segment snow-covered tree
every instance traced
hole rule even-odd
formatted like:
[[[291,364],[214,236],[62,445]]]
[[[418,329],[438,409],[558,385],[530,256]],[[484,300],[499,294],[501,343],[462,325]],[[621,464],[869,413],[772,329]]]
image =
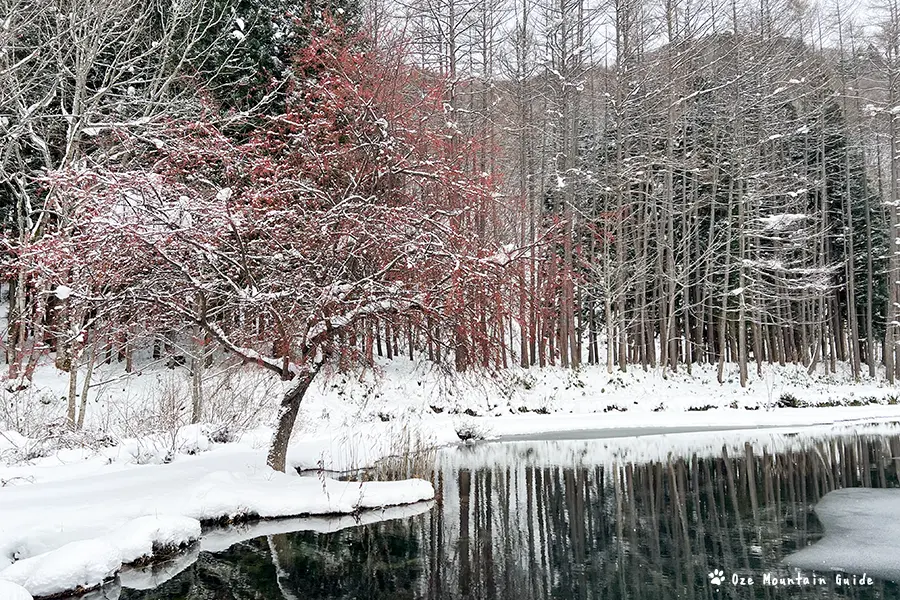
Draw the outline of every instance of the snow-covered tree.
[[[294,60],[296,79],[284,113],[268,117],[239,142],[210,119],[171,121],[148,137],[118,139],[121,163],[56,171],[45,179],[49,196],[64,198],[71,211],[54,231],[16,249],[17,259],[45,282],[45,290],[71,289],[70,303],[87,305],[97,314],[140,322],[151,331],[199,327],[230,352],[293,382],[281,402],[278,427],[267,461],[273,468],[284,470],[288,440],[302,399],[315,375],[366,320],[387,316],[438,316],[456,329],[465,328],[471,304],[496,296],[486,294],[504,273],[509,257],[470,234],[479,215],[473,213],[492,192],[485,178],[469,176],[462,166],[474,143],[451,139],[442,109],[443,81],[405,65],[401,52],[377,50],[360,37],[335,32],[315,39]],[[475,344],[476,334],[464,330],[460,343]]]

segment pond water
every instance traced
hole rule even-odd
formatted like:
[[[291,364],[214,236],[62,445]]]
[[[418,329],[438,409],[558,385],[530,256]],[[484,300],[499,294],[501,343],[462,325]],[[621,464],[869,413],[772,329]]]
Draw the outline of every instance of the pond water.
[[[899,487],[900,426],[883,424],[839,429],[822,427],[790,431],[683,434],[625,439],[574,439],[491,443],[441,450],[434,479],[439,496],[435,504],[408,508],[401,518],[361,525],[321,520],[315,531],[280,533],[278,527],[243,531],[244,539],[211,546],[152,572],[132,574],[95,597],[128,600],[348,599],[369,600],[528,600],[712,598],[900,598],[900,586],[892,581],[836,583],[834,573],[823,571],[810,581],[772,585],[771,581],[797,574],[781,563],[786,556],[821,539],[824,530],[811,509],[830,490],[849,487]],[[720,584],[710,580],[721,570]]]

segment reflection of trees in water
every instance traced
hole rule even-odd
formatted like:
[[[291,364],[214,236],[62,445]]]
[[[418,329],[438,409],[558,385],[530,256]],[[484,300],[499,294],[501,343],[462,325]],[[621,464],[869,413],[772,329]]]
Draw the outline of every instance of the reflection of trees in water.
[[[423,568],[418,530],[405,521],[391,521],[328,534],[304,532],[271,536],[278,562],[283,570],[280,579],[283,588],[301,599],[384,599],[405,600],[419,597],[418,588]]]
[[[121,589],[119,600],[266,600],[279,598],[280,594],[275,577],[275,571],[265,538],[236,544],[224,552],[213,554],[201,553],[197,561],[177,576],[153,590],[141,591]]]
[[[444,586],[430,586],[428,599],[474,598],[511,600],[609,598],[673,598],[754,597],[763,598],[900,597],[900,592],[894,584],[878,584],[871,590],[836,590],[826,587],[775,589],[758,585],[762,572],[789,573],[778,566],[782,558],[821,537],[821,527],[809,510],[828,490],[856,486],[890,487],[898,485],[896,463],[890,457],[900,455],[900,439],[873,437],[846,437],[814,443],[802,450],[758,454],[749,444],[737,456],[724,449],[718,458],[676,458],[667,462],[565,468],[517,465],[457,473],[455,490],[444,490],[445,501],[458,497],[458,506],[446,506],[444,511],[458,510],[459,531],[439,531],[445,539],[458,537],[458,544],[436,544],[433,533],[429,552],[444,552],[456,566],[437,575],[430,569],[425,576],[443,578]],[[708,574],[715,567],[728,573],[755,575],[757,586],[737,590],[725,584],[718,593],[709,585]]]
[[[196,563],[173,579],[154,590],[143,592],[123,590],[120,600],[249,600],[380,599],[403,600],[423,597],[420,591],[423,567],[419,536],[423,522],[419,519],[414,522],[401,520],[354,528],[328,534],[305,532],[275,535],[239,543],[222,553],[201,555]]]
[[[725,583],[718,592],[707,581],[710,570],[759,576],[764,571],[778,572],[780,559],[821,537],[821,528],[809,509],[829,490],[851,486],[898,487],[896,456],[900,456],[900,438],[846,437],[814,443],[801,450],[758,453],[749,444],[739,454],[725,449],[715,458],[674,458],[668,462],[579,466],[571,468],[535,466],[524,461],[475,470],[445,468],[436,475],[436,488],[445,505],[421,516],[322,534],[303,532],[251,540],[218,555],[203,554],[195,565],[157,590],[140,593],[124,590],[122,599],[240,600],[260,599],[455,600],[647,599],[676,598],[699,600],[718,598],[900,598],[897,585],[876,583],[873,589],[734,587]]]

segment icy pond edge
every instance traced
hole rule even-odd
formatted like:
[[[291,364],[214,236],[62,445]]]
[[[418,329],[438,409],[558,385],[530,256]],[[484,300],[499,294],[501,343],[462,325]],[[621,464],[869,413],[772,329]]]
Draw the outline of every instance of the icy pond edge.
[[[8,555],[15,547],[24,548],[13,555],[40,546],[42,542],[52,549],[17,560],[0,570],[0,583],[21,586],[35,599],[51,599],[89,592],[113,581],[123,569],[146,567],[171,560],[203,542],[203,537],[227,527],[253,531],[254,525],[264,522],[289,522],[313,517],[326,521],[340,517],[352,519],[344,522],[344,526],[390,518],[389,508],[419,505],[434,498],[434,486],[421,479],[390,482],[349,483],[276,474],[244,480],[213,472],[210,477],[222,486],[217,490],[201,482],[202,498],[209,492],[229,500],[227,487],[235,487],[237,492],[231,498],[239,498],[250,484],[259,488],[255,507],[251,496],[243,509],[233,502],[216,511],[205,511],[197,501],[196,489],[184,485],[183,498],[154,498],[161,507],[169,508],[181,502],[184,511],[148,511],[147,515],[128,519],[116,527],[89,538],[76,526],[73,541],[59,545],[59,539],[40,539],[47,533],[23,518],[23,533],[0,526],[0,544]],[[129,508],[126,501],[126,512],[112,511],[111,520],[118,524]],[[49,487],[52,493],[55,486],[23,486],[18,489]],[[36,532],[32,541],[27,538],[30,531]],[[16,521],[14,513],[7,523]],[[268,496],[267,500],[259,501],[261,496]]]

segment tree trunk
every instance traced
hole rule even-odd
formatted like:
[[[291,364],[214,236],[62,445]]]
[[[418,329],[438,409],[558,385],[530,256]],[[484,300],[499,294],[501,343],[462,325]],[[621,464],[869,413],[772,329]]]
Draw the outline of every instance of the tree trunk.
[[[311,383],[321,368],[323,363],[315,363],[309,367],[309,370],[300,374],[293,387],[286,392],[279,408],[279,417],[277,429],[268,453],[267,462],[268,466],[277,471],[285,472],[287,451],[291,435],[301,403]]]
[[[78,362],[75,358],[70,356],[68,361],[69,383],[67,398],[67,422],[70,427],[75,428],[76,409]]]
[[[197,358],[193,358],[191,362],[191,394],[192,402],[191,423],[195,424],[199,423],[202,417],[203,396],[202,382],[205,356],[202,356]]]
[[[202,384],[208,349],[208,341],[204,333],[199,325],[194,327],[193,336],[194,347],[193,350],[193,355],[190,360],[191,390],[192,409],[191,412],[191,423],[195,424],[199,423],[202,417],[203,399],[203,388]],[[199,317],[201,320],[205,319],[204,309],[200,308]]]
[[[55,311],[53,321],[51,325],[55,331],[56,341],[55,345],[56,349],[56,355],[55,364],[57,369],[69,372],[72,360],[72,351],[70,337],[70,327],[71,329],[68,301],[62,301],[57,311]]]
[[[77,419],[76,428],[79,430],[83,428],[88,398],[90,386],[97,355],[97,347],[100,341],[96,339],[90,347],[87,365],[87,369],[84,381],[82,385],[82,391],[80,401],[80,406]]]

